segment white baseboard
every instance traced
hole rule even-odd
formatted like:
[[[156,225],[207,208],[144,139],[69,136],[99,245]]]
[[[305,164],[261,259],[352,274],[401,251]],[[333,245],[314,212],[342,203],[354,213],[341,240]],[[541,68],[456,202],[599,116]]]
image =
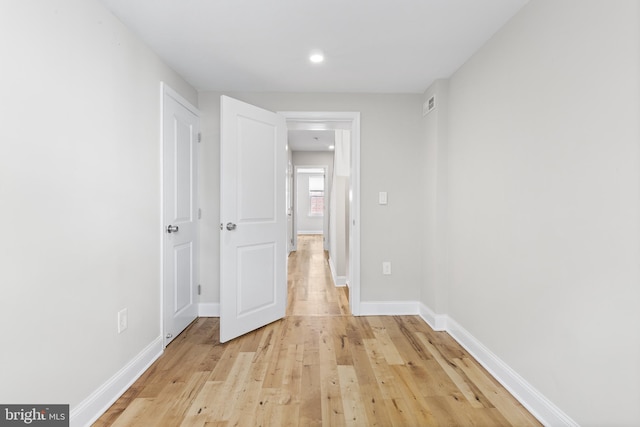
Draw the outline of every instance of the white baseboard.
[[[419,314],[422,319],[435,331],[447,331],[447,323],[448,317],[447,315],[437,314],[428,307],[422,303],[420,303],[419,310]]]
[[[220,317],[220,303],[198,303],[198,317]]]
[[[333,281],[335,286],[337,287],[341,287],[346,286],[347,282],[347,277],[345,276],[337,276],[335,265],[331,257],[329,257],[328,261]]]
[[[334,283],[336,287],[343,287],[347,286],[347,277],[345,276],[338,276],[334,278]]]
[[[163,342],[162,337],[158,337],[152,342],[127,364],[105,383],[70,411],[70,425],[73,427],[89,426],[94,422],[127,390],[151,365],[163,352]]]
[[[412,301],[380,301],[378,302],[360,302],[360,316],[373,315],[419,315],[418,302]]]
[[[446,315],[446,331],[463,347],[499,382],[530,412],[545,426],[557,426],[578,427],[578,424],[562,411],[511,368],[456,322]]]

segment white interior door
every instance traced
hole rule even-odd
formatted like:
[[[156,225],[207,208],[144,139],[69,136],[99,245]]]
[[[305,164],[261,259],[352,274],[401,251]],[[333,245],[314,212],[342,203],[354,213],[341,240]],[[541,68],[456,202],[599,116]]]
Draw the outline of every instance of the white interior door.
[[[220,296],[220,341],[225,342],[279,319],[285,316],[287,293],[286,198],[285,194],[287,129],[284,117],[226,96],[221,96],[221,273]]]
[[[197,110],[171,89],[163,85],[162,131],[163,151],[163,315],[164,345],[168,344],[197,317],[196,287],[197,277],[197,145],[199,130],[199,120]]]

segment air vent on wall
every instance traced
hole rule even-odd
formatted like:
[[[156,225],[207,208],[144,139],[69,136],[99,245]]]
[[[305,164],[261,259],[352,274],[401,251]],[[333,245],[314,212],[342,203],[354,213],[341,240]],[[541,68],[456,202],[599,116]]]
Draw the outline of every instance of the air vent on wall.
[[[432,95],[428,100],[424,102],[423,107],[423,116],[425,116],[429,113],[435,109],[436,103],[435,99],[435,95]]]

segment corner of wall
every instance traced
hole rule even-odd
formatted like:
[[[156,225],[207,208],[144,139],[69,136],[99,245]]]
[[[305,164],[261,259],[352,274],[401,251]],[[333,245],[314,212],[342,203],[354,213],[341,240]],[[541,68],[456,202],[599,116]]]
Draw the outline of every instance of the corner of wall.
[[[443,313],[448,311],[448,285],[447,262],[446,258],[448,242],[447,236],[448,224],[447,208],[448,200],[448,101],[449,79],[437,79],[424,93],[424,174],[422,178],[424,185],[424,208],[426,225],[424,239],[424,260],[423,281],[420,298],[422,303],[432,307],[438,312]],[[431,101],[433,109],[429,109]]]
[[[101,416],[163,353],[163,341],[161,336],[158,336],[133,359],[83,401],[71,410],[70,417],[71,424],[75,426],[89,426]]]
[[[430,308],[424,304],[420,304],[420,317],[435,331],[446,332],[457,342],[530,412],[541,422],[545,425],[556,426],[576,427],[579,425],[556,406],[476,338],[446,314],[437,314]]]

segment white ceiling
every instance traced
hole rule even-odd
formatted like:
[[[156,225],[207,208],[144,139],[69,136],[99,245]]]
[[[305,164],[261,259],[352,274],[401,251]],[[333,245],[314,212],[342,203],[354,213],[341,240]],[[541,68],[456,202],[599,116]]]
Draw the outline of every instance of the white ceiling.
[[[335,130],[288,130],[288,142],[289,148],[293,151],[331,151],[329,147],[335,143]]]
[[[100,0],[174,69],[198,90],[231,91],[412,93],[422,93],[435,79],[449,77],[529,0]],[[321,49],[327,58],[323,64],[315,65],[307,61],[311,49]]]

